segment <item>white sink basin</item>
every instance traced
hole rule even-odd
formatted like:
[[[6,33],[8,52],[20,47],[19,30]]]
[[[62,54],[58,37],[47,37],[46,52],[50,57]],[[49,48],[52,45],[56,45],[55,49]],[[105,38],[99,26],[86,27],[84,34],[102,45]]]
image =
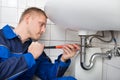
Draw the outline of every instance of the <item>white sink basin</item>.
[[[120,0],[48,0],[48,1],[45,6],[45,11],[48,16],[48,18],[56,24],[60,26],[65,28],[69,28],[75,30],[86,30],[95,31],[112,30],[120,30]]]

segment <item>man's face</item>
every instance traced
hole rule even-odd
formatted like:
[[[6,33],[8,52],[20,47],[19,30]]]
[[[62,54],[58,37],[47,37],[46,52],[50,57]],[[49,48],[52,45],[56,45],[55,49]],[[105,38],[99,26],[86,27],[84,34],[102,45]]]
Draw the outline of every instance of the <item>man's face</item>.
[[[38,14],[36,14],[30,18],[29,28],[28,31],[30,35],[30,38],[34,40],[39,40],[42,34],[45,32],[46,28],[46,24],[47,20],[45,16],[41,14],[42,15]]]

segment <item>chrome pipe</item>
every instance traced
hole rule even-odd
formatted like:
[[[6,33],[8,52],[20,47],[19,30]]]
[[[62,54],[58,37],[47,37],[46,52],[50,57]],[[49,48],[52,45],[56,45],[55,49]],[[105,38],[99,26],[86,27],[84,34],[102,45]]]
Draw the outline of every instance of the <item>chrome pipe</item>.
[[[89,70],[94,66],[96,57],[99,57],[111,59],[112,55],[112,52],[100,53],[96,53],[92,55],[89,61],[89,65],[86,65],[85,61],[86,63],[85,59],[86,61],[86,36],[81,36],[81,46],[80,57],[80,61],[81,67],[85,70]]]

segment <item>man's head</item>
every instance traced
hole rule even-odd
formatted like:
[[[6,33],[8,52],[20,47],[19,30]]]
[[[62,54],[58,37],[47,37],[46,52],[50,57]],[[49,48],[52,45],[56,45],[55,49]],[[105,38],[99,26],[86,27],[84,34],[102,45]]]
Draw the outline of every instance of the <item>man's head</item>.
[[[27,9],[22,13],[19,23],[22,21],[27,14],[31,14],[36,12],[37,13],[43,15],[47,18],[47,17],[44,11],[36,7],[31,7]]]
[[[23,28],[26,29],[27,36],[32,39],[34,40],[38,40],[43,33],[45,32],[46,28],[47,17],[44,11],[38,8],[34,7],[29,7],[31,8],[26,9],[23,13],[20,19],[19,24],[23,24],[21,25],[25,27]]]

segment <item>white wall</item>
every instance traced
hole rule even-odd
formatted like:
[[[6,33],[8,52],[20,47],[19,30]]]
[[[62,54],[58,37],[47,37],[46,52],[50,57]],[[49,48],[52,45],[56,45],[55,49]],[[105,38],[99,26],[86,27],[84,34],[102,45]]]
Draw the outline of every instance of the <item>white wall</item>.
[[[4,25],[9,24],[15,27],[16,27],[17,24],[20,16],[24,9],[28,7],[33,6],[40,7],[38,8],[44,9],[44,6],[47,0],[0,0],[0,27],[1,29]],[[42,36],[41,41],[42,42],[46,44],[44,45],[57,45],[67,43],[79,43],[79,39],[80,40],[78,36],[77,35],[76,31],[68,30],[66,30],[62,28],[61,27],[56,25],[49,20],[48,20],[47,24],[47,28],[46,33]],[[118,58],[112,58],[112,60],[104,60],[103,63],[103,73],[102,80],[120,80],[120,57],[116,57]],[[96,39],[95,39],[93,43],[96,46],[100,47],[105,51],[110,48],[113,48],[114,44],[115,43],[103,43],[100,41]],[[53,62],[55,58],[56,59],[58,55],[62,53],[62,51],[60,50],[45,50],[45,51],[50,58],[51,58]],[[74,75],[74,71],[70,69],[74,68],[72,64],[71,66],[66,73],[66,75]],[[120,41],[120,32],[116,32],[116,37],[119,44]],[[105,33],[108,34],[109,37],[109,32]],[[110,38],[108,37],[107,37],[108,39]]]

